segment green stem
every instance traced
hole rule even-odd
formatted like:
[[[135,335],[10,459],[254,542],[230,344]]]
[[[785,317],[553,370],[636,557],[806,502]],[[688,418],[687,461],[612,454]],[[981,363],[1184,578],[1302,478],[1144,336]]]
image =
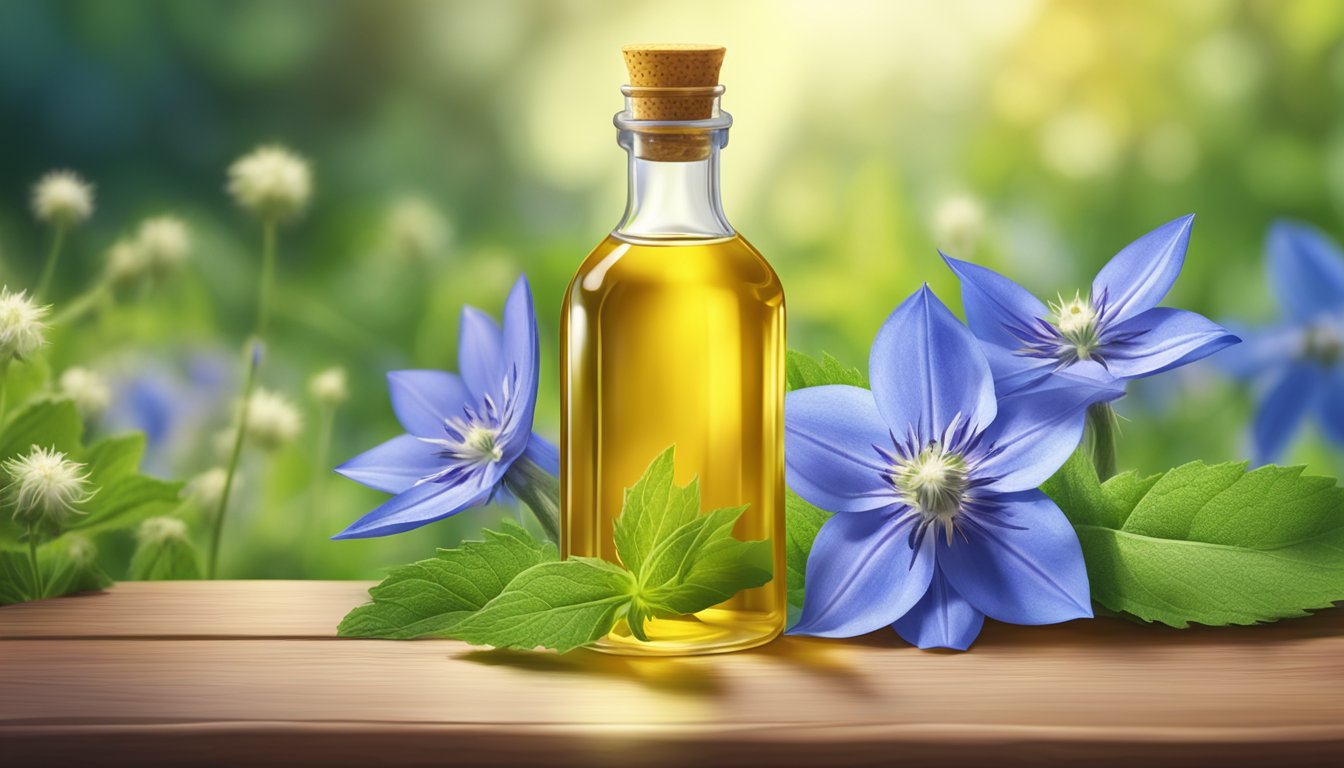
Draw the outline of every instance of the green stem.
[[[53,229],[53,238],[41,276],[34,294],[34,300],[40,302],[47,296],[54,278],[55,272],[65,235],[65,227],[57,224]]]
[[[255,338],[246,346],[249,358],[237,425],[227,467],[225,483],[213,518],[207,569],[207,579],[214,579],[217,572],[219,552],[224,520],[241,454],[249,418],[251,396],[255,387],[260,360],[259,346],[260,341]]]
[[[78,297],[66,304],[64,308],[53,317],[51,325],[59,325],[72,323],[100,306],[103,299],[110,290],[111,284],[105,277]]]
[[[45,595],[45,587],[38,563],[37,548],[37,535],[36,526],[30,525],[28,528],[28,541],[29,557],[35,591],[33,598],[35,600],[41,600]]]
[[[258,296],[257,315],[255,333],[256,337],[264,337],[267,330],[270,314],[271,297],[275,275],[276,247],[276,222],[272,219],[267,219],[263,223],[262,264]]]
[[[1100,403],[1090,406],[1087,412],[1087,429],[1093,461],[1099,479],[1103,482],[1116,474],[1116,452],[1118,428],[1117,418],[1114,411],[1108,403]]]
[[[12,360],[8,358],[0,362],[0,423],[2,423],[7,413],[7,376]]]
[[[525,457],[519,457],[510,468],[504,479],[505,486],[524,503],[528,506],[550,540],[558,544],[560,540],[559,492],[559,481],[534,462]]]

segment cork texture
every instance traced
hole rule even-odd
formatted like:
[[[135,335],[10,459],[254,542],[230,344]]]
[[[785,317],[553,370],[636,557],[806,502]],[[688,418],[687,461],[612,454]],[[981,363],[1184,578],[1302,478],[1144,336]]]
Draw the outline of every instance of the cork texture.
[[[629,85],[641,88],[676,88],[713,87],[719,84],[719,73],[726,51],[724,47],[718,46],[675,44],[626,45],[622,50],[629,77]],[[633,118],[640,120],[698,120],[712,117],[713,99],[705,96],[637,96],[632,99]]]

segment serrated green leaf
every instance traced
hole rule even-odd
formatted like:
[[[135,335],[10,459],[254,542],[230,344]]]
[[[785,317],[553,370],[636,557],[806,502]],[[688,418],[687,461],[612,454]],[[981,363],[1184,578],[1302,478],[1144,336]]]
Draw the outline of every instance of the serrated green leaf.
[[[867,377],[857,368],[846,367],[829,353],[824,353],[821,361],[795,350],[786,350],[786,387],[788,391],[809,387],[833,384],[842,384],[860,387],[868,387]]]
[[[805,591],[806,562],[814,541],[823,524],[831,517],[830,513],[813,506],[792,491],[787,491],[785,502],[786,530],[786,558],[788,603],[791,608],[801,610]]]
[[[1302,468],[1266,466],[1247,473],[1243,464],[1206,465],[1198,462],[1181,466],[1157,478],[1120,477],[1101,485],[1083,463],[1071,462],[1044,487],[1074,523],[1082,545],[1094,600],[1111,610],[1174,626],[1245,624],[1298,616],[1344,599],[1344,491],[1332,479],[1302,476]]]
[[[521,526],[505,520],[499,532],[484,530],[485,541],[466,542],[458,548],[440,550],[436,557],[393,569],[385,579],[369,591],[373,602],[353,609],[338,626],[340,636],[404,639],[447,636],[450,629],[466,616],[482,608],[501,593],[518,574],[540,563],[556,561],[559,554],[552,543],[535,541]]]
[[[605,635],[630,606],[636,584],[630,573],[619,566],[596,558],[573,557],[564,561],[541,563],[519,574],[504,591],[479,611],[461,619],[450,631],[453,636],[473,644],[515,649],[550,648],[562,653],[593,642]]]
[[[698,517],[700,500],[698,479],[693,479],[687,486],[679,487],[673,483],[675,446],[670,446],[654,459],[640,478],[625,491],[621,513],[613,525],[614,544],[622,563],[632,572],[639,573],[642,569],[644,562],[656,545],[677,529]]]
[[[133,580],[149,581],[164,580],[194,580],[202,577],[199,553],[191,541],[176,536],[155,540],[146,540],[139,543],[132,557],[129,568],[129,578]]]
[[[767,540],[741,541],[733,537],[732,529],[747,507],[742,506],[713,511],[690,522],[672,534],[650,559],[646,573],[638,576],[640,600],[651,615],[666,618],[697,613],[726,600],[741,590],[762,586],[773,578],[771,543]],[[638,622],[632,618],[630,624],[633,631]]]

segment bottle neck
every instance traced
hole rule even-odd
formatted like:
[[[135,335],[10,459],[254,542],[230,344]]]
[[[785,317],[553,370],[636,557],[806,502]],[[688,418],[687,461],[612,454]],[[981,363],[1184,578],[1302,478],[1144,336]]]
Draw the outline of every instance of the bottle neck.
[[[731,115],[718,109],[718,88],[713,96],[712,117],[700,120],[635,120],[627,89],[627,110],[616,115],[618,142],[628,153],[628,195],[625,213],[613,233],[625,239],[658,241],[725,238],[735,234],[723,211],[720,195],[719,162],[720,151],[726,144]]]

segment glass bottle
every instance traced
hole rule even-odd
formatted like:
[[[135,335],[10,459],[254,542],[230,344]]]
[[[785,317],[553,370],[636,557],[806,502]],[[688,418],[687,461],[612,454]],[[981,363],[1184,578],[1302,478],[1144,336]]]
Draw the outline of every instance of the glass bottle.
[[[613,541],[613,522],[621,510],[624,489],[636,482],[654,457],[674,443],[677,485],[700,476],[703,510],[750,504],[733,532],[738,539],[771,539],[775,579],[692,616],[646,623],[647,642],[634,638],[623,621],[596,646],[598,650],[641,655],[713,653],[757,646],[777,636],[785,623],[783,436],[785,309],[781,284],[765,259],[729,225],[719,195],[719,152],[726,144],[732,116],[718,108],[723,86],[658,88],[623,86],[627,108],[614,117],[620,144],[628,153],[628,204],[619,225],[584,261],[571,282],[564,302],[561,339],[562,439],[561,493],[563,553],[619,561]],[[640,98],[701,100],[709,117],[692,120],[635,120],[632,102]]]

